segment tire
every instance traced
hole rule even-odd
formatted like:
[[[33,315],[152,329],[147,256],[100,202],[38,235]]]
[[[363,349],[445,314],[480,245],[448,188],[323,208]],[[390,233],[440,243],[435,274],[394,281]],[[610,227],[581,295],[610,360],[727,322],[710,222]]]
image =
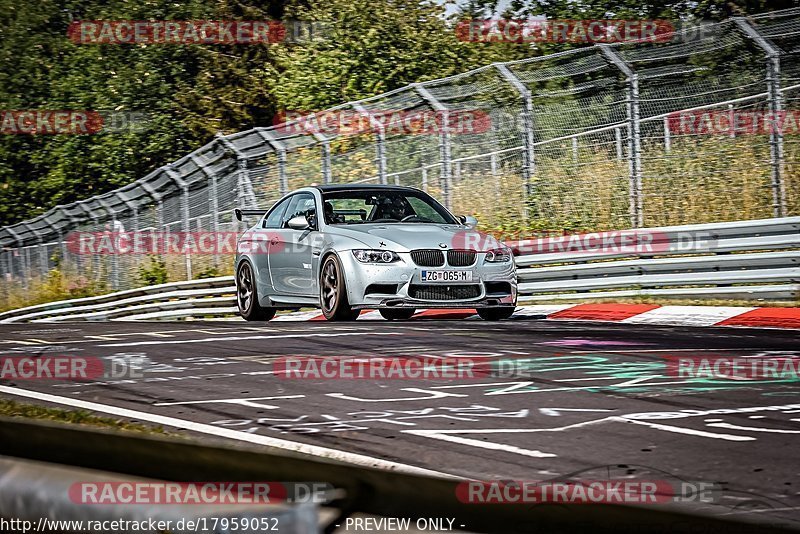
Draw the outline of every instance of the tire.
[[[248,321],[269,321],[275,316],[276,312],[275,308],[262,307],[259,303],[256,283],[252,265],[247,261],[243,261],[240,265],[236,275],[237,298],[237,303],[241,317]]]
[[[331,321],[355,321],[360,314],[360,310],[354,310],[350,307],[347,295],[346,282],[343,270],[337,257],[332,254],[325,258],[321,268],[319,284],[320,290],[320,307],[326,320]]]
[[[395,320],[408,320],[416,313],[416,309],[406,308],[398,308],[394,309],[379,309],[379,312],[385,319],[390,321]]]
[[[496,321],[510,318],[515,310],[515,307],[511,306],[502,306],[504,307],[488,308],[478,308],[477,311],[478,315],[484,320],[489,321]]]

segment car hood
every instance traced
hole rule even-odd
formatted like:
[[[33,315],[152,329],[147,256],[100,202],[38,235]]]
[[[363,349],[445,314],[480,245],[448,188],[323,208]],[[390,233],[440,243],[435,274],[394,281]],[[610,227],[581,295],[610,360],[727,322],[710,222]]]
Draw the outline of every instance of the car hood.
[[[395,223],[385,224],[368,224],[338,225],[327,228],[327,233],[349,237],[358,240],[370,248],[390,250],[398,252],[405,252],[416,249],[466,249],[480,251],[484,251],[503,246],[498,240],[491,236],[462,225],[458,225],[411,223]]]

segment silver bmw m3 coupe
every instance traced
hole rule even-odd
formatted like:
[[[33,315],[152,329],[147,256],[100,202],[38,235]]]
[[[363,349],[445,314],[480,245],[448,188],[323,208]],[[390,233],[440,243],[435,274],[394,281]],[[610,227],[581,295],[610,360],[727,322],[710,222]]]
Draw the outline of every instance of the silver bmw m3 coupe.
[[[376,309],[388,320],[408,319],[420,308],[475,308],[482,319],[497,320],[510,317],[515,308],[517,296],[516,272],[511,250],[493,237],[476,231],[473,217],[456,217],[425,192],[407,187],[350,184],[301,188],[285,196],[269,210],[236,210],[237,219],[255,215],[259,220],[239,238],[235,263],[238,307],[242,317],[248,320],[270,320],[278,309],[319,307],[327,320],[355,320],[363,309]]]

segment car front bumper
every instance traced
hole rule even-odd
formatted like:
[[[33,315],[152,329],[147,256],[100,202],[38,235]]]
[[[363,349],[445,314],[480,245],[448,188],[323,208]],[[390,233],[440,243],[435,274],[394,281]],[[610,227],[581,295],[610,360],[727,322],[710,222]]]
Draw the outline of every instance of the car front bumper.
[[[340,253],[339,258],[346,276],[348,299],[351,307],[355,309],[404,308],[491,308],[503,306],[516,306],[517,288],[516,271],[513,259],[502,263],[485,263],[485,254],[478,253],[475,263],[468,267],[421,267],[416,265],[408,252],[399,252],[400,261],[387,264],[368,264],[359,262],[348,249]],[[423,282],[421,278],[423,270],[472,271],[472,282]],[[477,286],[470,289],[476,294],[468,298],[439,299],[433,298],[417,298],[419,286],[433,287],[435,291],[448,293],[448,287],[455,293],[465,290],[464,286]],[[375,291],[376,287],[382,291]]]

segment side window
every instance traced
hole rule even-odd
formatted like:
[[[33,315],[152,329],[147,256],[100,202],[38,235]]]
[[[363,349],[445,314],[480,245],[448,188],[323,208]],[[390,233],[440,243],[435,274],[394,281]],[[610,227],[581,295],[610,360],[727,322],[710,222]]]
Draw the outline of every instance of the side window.
[[[264,220],[262,227],[265,228],[281,228],[282,215],[285,211],[287,206],[297,197],[295,195],[282,201],[272,209]]]
[[[315,211],[315,200],[313,194],[307,193],[301,193],[293,196],[282,218],[280,226],[282,228],[287,228],[289,219],[299,216],[306,216],[313,215]]]

